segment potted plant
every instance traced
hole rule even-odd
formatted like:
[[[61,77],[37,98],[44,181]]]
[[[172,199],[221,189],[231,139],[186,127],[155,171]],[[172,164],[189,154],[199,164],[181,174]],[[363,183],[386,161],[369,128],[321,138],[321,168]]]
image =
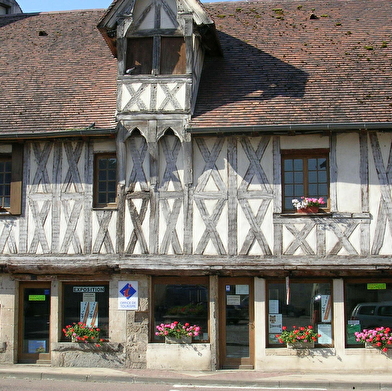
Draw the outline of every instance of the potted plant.
[[[198,336],[200,332],[201,328],[196,325],[191,325],[187,323],[182,324],[177,321],[173,321],[175,322],[165,324],[161,323],[162,324],[156,326],[157,331],[156,331],[155,335],[160,336],[165,336],[165,343],[191,343],[194,336]]]
[[[96,327],[91,327],[82,322],[75,322],[71,325],[67,325],[63,330],[64,335],[69,338],[71,338],[71,342],[82,342],[86,343],[91,342],[101,342],[105,340],[99,338],[100,336],[100,329]]]
[[[282,329],[283,330],[281,334],[276,335],[276,337],[280,343],[286,343],[287,347],[296,349],[305,348],[313,348],[315,343],[320,336],[320,334],[316,333],[311,325],[306,326],[302,326],[298,327],[297,326],[293,326],[292,330],[288,330],[286,326],[283,326]]]
[[[316,213],[318,212],[320,207],[326,203],[322,197],[318,198],[311,198],[302,196],[301,200],[295,199],[292,200],[293,205],[296,209],[298,213]]]
[[[359,342],[365,343],[365,346],[369,347],[373,347],[382,351],[386,353],[390,347],[392,349],[392,333],[390,327],[378,327],[374,329],[365,329],[360,332],[355,332],[356,341]]]

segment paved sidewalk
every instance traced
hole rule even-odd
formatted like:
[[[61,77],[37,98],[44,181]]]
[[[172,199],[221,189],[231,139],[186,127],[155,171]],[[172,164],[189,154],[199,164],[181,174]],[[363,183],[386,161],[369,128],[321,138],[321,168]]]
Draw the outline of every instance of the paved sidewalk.
[[[369,372],[365,373],[361,372],[354,373],[332,372],[325,373],[315,372],[309,372],[303,373],[283,371],[279,372],[269,372],[250,370],[225,370],[208,372],[190,371],[145,370],[67,367],[55,367],[40,365],[30,365],[17,364],[13,365],[0,365],[0,378],[19,378],[45,380],[71,380],[87,382],[160,383],[160,384],[213,385],[221,386],[254,387],[289,388],[293,387],[302,389],[311,388],[336,388],[348,390],[392,390],[392,368],[390,373]]]

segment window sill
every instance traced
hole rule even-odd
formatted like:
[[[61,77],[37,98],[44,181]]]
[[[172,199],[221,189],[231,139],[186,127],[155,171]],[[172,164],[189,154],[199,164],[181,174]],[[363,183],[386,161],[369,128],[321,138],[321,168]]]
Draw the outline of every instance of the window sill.
[[[343,219],[341,218],[350,219],[371,219],[371,213],[351,213],[329,212],[321,212],[308,214],[300,213],[284,212],[282,213],[274,213],[274,219],[285,218],[328,218]]]
[[[118,206],[109,206],[107,207],[92,207],[92,210],[96,211],[99,210],[118,210]]]

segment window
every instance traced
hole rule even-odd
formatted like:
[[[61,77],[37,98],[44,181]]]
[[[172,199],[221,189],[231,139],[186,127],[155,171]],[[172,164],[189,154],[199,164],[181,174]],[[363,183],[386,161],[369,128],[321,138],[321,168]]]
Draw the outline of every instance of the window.
[[[7,153],[0,153],[0,211],[16,215],[21,214],[22,185],[23,161],[23,144],[13,144],[12,146],[8,145],[2,145],[2,149],[7,151]]]
[[[371,280],[365,281],[347,281],[345,285],[345,304],[346,326],[346,346],[353,347],[364,347],[361,343],[356,341],[355,332],[378,327],[388,327],[392,328],[392,281],[381,280]]]
[[[159,37],[128,38],[125,73],[130,75],[147,74],[186,74],[186,63],[185,42],[183,37]]]
[[[6,6],[2,4],[0,4],[0,15],[4,15],[9,13],[9,7]]]
[[[95,157],[95,178],[94,185],[95,183],[94,196],[94,207],[116,207],[117,191],[117,159],[115,154],[97,154]]]
[[[291,279],[287,284],[286,281],[268,282],[268,326],[267,324],[268,345],[273,347],[282,346],[277,340],[276,335],[281,333],[283,325],[291,330],[293,326],[306,326],[311,325],[321,336],[318,340],[317,345],[332,346],[332,296],[331,298],[332,285],[330,281],[318,281],[296,280]]]
[[[100,337],[107,338],[109,334],[108,330],[109,320],[109,286],[107,282],[99,283],[101,282],[80,282],[76,283],[63,283],[63,306],[62,310],[63,318],[61,329],[68,325],[72,325],[72,323],[83,322],[92,327],[99,327],[101,330]],[[66,340],[63,333],[61,339]]]
[[[303,196],[316,198],[323,197],[328,209],[329,189],[329,150],[285,150],[281,151],[282,155],[283,207],[284,211],[293,211],[292,199],[299,198]]]
[[[155,336],[156,326],[162,323],[169,323],[177,321],[183,324],[186,323],[195,324],[201,327],[201,333],[198,337],[194,337],[193,340],[208,341],[208,279],[204,277],[198,278],[178,278],[174,277],[170,278],[159,277],[154,280],[153,300],[154,302],[154,320],[152,323],[153,328],[152,333],[152,340],[157,342],[163,341],[162,337]]]

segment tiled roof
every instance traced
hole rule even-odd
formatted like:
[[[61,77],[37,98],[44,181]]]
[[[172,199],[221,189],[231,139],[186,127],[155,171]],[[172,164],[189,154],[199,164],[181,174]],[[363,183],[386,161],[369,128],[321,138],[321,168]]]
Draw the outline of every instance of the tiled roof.
[[[0,133],[55,132],[84,129],[95,122],[95,129],[113,129],[115,124],[117,63],[96,26],[104,10],[95,10],[31,14],[22,14],[0,17]]]
[[[250,126],[303,124],[371,122],[392,122],[392,2],[388,0],[281,0],[262,0],[247,2],[228,2],[203,4],[215,21],[224,54],[224,58],[207,58],[203,72],[195,112],[191,124],[191,128],[239,126]]]

